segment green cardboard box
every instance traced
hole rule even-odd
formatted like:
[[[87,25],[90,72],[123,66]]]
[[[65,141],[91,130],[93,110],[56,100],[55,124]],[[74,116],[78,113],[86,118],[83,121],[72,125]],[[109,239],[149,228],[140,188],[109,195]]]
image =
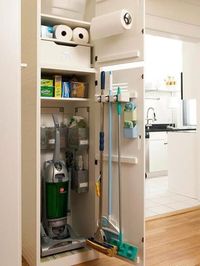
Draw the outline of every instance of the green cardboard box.
[[[41,79],[41,97],[53,97],[54,95],[54,91],[53,80],[45,79]]]

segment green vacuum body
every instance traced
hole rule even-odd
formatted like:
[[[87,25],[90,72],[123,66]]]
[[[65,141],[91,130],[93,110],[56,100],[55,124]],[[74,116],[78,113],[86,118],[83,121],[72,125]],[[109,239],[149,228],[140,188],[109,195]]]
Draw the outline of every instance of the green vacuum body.
[[[46,205],[47,215],[47,219],[56,219],[61,218],[66,216],[68,207],[68,187],[69,185],[67,180],[66,182],[50,183],[46,183]]]
[[[68,207],[69,181],[68,173],[64,162],[60,160],[55,162],[53,161],[46,162],[45,171],[45,186],[46,216],[48,220],[51,219],[59,219],[67,216]]]

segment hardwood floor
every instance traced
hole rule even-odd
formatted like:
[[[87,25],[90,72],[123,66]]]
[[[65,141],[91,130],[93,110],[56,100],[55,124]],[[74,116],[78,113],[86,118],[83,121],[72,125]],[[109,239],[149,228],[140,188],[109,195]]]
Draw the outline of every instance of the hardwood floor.
[[[165,218],[146,222],[146,266],[200,266],[200,209],[194,211]]]
[[[146,262],[145,266],[200,266],[200,209],[194,211],[163,218],[146,222]],[[78,266],[126,266],[131,265],[120,260],[106,257],[101,259],[81,264]],[[27,266],[24,261],[23,266]]]

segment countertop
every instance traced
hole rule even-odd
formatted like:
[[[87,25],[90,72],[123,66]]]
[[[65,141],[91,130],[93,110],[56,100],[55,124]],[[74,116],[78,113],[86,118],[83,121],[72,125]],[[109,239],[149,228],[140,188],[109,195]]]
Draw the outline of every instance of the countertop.
[[[182,132],[186,133],[191,132],[196,132],[196,127],[185,127],[177,128],[173,126],[169,126],[171,125],[167,126],[166,128],[162,128],[150,126],[151,127],[146,126],[145,129],[145,137],[148,138],[149,138],[149,133],[158,132]]]

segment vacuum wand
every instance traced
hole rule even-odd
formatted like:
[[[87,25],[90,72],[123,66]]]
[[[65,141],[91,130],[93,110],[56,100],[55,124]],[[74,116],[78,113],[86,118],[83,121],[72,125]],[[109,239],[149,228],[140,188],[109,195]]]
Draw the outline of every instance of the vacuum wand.
[[[58,116],[57,116],[54,114],[52,114],[53,119],[55,127],[55,148],[53,156],[53,160],[54,162],[59,161],[60,157],[60,129],[59,125]]]
[[[99,209],[98,226],[97,230],[94,236],[94,240],[98,242],[99,243],[104,243],[104,234],[102,228],[102,224],[103,204],[103,162],[104,142],[104,103],[101,103],[100,116],[100,124],[99,143],[100,160],[99,163],[99,178],[96,184],[96,187],[98,187],[98,192],[97,194],[99,198]],[[104,94],[105,86],[105,73],[103,70],[101,73],[101,96],[105,95]]]

